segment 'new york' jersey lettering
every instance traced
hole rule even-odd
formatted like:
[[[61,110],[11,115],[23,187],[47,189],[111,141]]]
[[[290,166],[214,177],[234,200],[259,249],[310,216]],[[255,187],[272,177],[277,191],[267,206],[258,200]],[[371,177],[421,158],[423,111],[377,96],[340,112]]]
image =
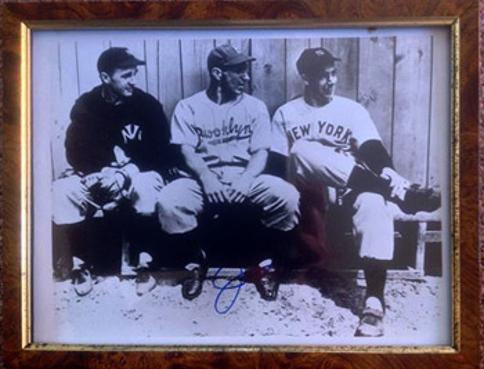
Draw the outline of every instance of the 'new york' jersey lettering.
[[[317,121],[317,125],[310,123],[303,124],[294,126],[286,132],[288,137],[288,139],[291,144],[300,139],[309,139],[319,137],[329,140],[334,139],[337,144],[349,144],[352,133],[352,130],[342,125],[329,123],[326,121]],[[312,132],[315,130],[317,131],[316,133]]]
[[[355,144],[359,145],[368,140],[374,139],[381,140],[373,122],[366,109],[356,102],[346,98],[335,96],[331,102],[321,107],[314,107],[307,104],[302,97],[293,100],[280,107],[275,113],[273,119],[273,137],[272,150],[285,155],[289,154],[291,146],[298,140],[318,141],[326,145],[336,146],[345,150],[350,150]]]

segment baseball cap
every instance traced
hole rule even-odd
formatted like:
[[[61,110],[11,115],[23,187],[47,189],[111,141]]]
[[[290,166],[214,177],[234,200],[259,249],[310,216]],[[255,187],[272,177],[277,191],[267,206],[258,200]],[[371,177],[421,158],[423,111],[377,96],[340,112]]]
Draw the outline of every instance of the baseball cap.
[[[296,64],[297,69],[300,74],[314,74],[320,72],[325,68],[332,65],[336,61],[340,61],[341,59],[334,56],[327,49],[320,47],[315,48],[309,48],[304,50],[297,61]]]
[[[213,49],[210,53],[207,60],[207,64],[209,71],[214,67],[223,67],[232,66],[251,61],[256,59],[242,53],[238,52],[235,48],[228,44],[223,44]]]
[[[127,68],[134,67],[140,65],[145,65],[145,61],[140,60],[128,52],[128,49],[123,47],[112,47],[102,52],[98,59],[97,66],[99,72],[107,72],[109,73],[113,71],[117,68]]]

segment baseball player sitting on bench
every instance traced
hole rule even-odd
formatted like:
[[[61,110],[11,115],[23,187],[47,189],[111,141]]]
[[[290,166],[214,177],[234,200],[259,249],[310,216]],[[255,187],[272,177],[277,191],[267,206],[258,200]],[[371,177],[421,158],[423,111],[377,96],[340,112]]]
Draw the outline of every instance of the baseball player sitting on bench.
[[[71,110],[71,122],[67,130],[65,144],[67,160],[72,167],[71,171],[53,183],[53,224],[54,244],[72,247],[72,281],[76,293],[81,296],[88,294],[93,288],[93,274],[113,274],[120,272],[122,236],[126,236],[126,230],[131,229],[151,215],[157,224],[155,213],[157,194],[164,184],[163,175],[170,166],[167,161],[169,157],[169,127],[162,106],[155,98],[135,87],[137,67],[145,63],[128,52],[126,48],[113,47],[104,51],[99,57],[97,65],[102,84],[81,96]],[[155,286],[153,278],[144,280],[146,274],[139,273],[137,281],[138,294]]]
[[[394,243],[394,232],[393,215],[387,205],[389,201],[395,203],[405,213],[413,214],[419,211],[434,211],[440,207],[440,194],[431,189],[426,189],[410,183],[395,171],[390,157],[383,145],[378,132],[367,110],[355,101],[335,95],[335,87],[337,80],[336,62],[340,60],[324,48],[310,48],[303,51],[297,62],[297,69],[305,84],[304,95],[289,102],[279,108],[273,118],[273,150],[289,157],[291,182],[317,186],[323,184],[341,193],[341,202],[351,210],[354,236],[359,245],[359,254],[363,261],[363,268],[367,286],[365,304],[355,336],[383,336],[383,319],[385,310],[384,289],[386,278],[386,261],[393,259]]]
[[[161,191],[158,209],[160,223],[165,232],[185,238],[185,244],[191,242],[194,248],[193,255],[200,255],[185,267],[192,275],[182,283],[182,292],[186,299],[193,299],[201,293],[206,269],[206,263],[196,234],[201,216],[217,216],[217,209],[232,208],[247,203],[258,209],[261,224],[267,228],[281,232],[289,232],[298,224],[298,212],[299,194],[293,186],[279,177],[263,174],[272,140],[270,118],[265,103],[243,92],[249,79],[248,64],[254,59],[237,51],[226,43],[211,50],[207,61],[210,83],[208,89],[199,92],[179,102],[174,111],[171,123],[172,143],[180,145],[190,176],[173,181]],[[277,265],[277,260],[272,260],[272,265],[264,276],[255,282],[261,297],[267,300],[276,299],[279,284],[274,269]],[[267,260],[260,265],[269,266]]]

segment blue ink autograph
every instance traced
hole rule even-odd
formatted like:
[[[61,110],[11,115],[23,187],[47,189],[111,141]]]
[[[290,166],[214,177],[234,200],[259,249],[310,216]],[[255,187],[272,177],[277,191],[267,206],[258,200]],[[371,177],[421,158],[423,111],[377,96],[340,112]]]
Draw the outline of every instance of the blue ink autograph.
[[[217,313],[222,315],[228,313],[234,305],[238,298],[241,291],[247,280],[251,281],[255,278],[261,278],[263,274],[271,269],[273,263],[269,262],[270,263],[263,266],[259,265],[259,269],[253,270],[246,270],[240,267],[240,272],[234,277],[230,278],[224,283],[221,286],[216,283],[216,279],[220,279],[219,275],[223,268],[218,268],[213,278],[212,284],[215,289],[219,290],[214,302],[214,308]],[[224,307],[221,303],[221,298],[228,290],[236,290],[228,304]]]
[[[245,276],[245,270],[241,268],[239,274],[229,279],[223,284],[221,286],[217,285],[216,280],[223,268],[218,268],[214,276],[214,280],[212,282],[213,287],[219,291],[214,302],[214,308],[216,312],[223,315],[229,312],[234,305],[237,300],[241,290],[246,283],[242,281]],[[222,307],[220,300],[223,294],[230,290],[235,290],[236,290],[232,298],[229,302],[226,307]],[[237,281],[238,283],[233,284]]]

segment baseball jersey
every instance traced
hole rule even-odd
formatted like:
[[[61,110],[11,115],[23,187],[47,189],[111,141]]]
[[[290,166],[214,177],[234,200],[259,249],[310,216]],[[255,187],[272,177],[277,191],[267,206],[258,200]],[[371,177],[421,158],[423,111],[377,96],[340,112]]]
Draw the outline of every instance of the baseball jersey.
[[[174,111],[171,123],[171,142],[174,144],[194,146],[196,152],[200,154],[210,168],[226,166],[234,166],[245,167],[253,152],[262,149],[269,149],[271,145],[271,122],[267,108],[261,100],[244,93],[234,101],[218,104],[209,99],[205,91],[201,91],[179,102]]]
[[[337,147],[349,151],[354,148],[369,140],[382,140],[367,110],[357,102],[340,96],[334,96],[331,102],[321,107],[315,107],[306,103],[303,97],[296,98],[280,107],[275,113],[273,119],[273,139],[272,150],[287,156],[293,143],[300,139],[320,142],[324,144]]]
[[[67,129],[65,145],[67,160],[74,170],[87,174],[98,171],[116,161],[115,147],[122,149],[126,156],[142,171],[154,170],[161,173],[170,165],[171,157],[169,153],[169,126],[164,113],[162,105],[152,96],[135,87],[132,97],[123,99],[122,104],[114,105],[106,101],[102,95],[102,86],[97,86],[92,90],[80,96],[71,110],[71,123]]]

